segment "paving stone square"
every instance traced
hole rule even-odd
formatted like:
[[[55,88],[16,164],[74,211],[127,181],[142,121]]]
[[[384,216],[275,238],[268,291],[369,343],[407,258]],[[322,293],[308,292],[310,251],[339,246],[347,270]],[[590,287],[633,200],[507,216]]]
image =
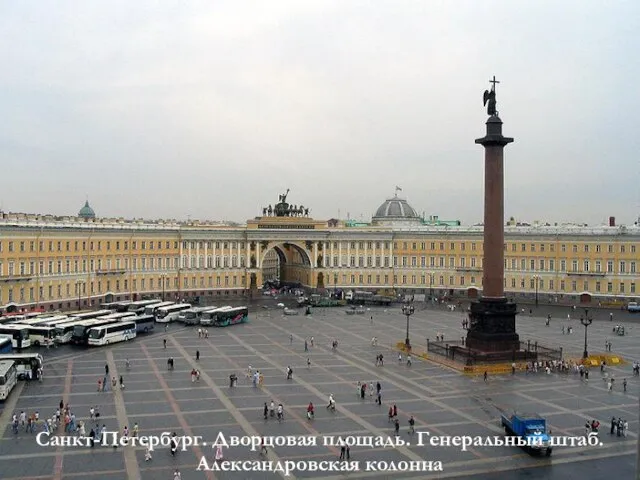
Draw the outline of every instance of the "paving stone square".
[[[269,449],[268,460],[337,460],[339,448],[322,444],[322,435],[393,437],[395,429],[386,416],[390,405],[396,404],[400,418],[400,438],[413,443],[409,447],[387,448],[351,447],[353,460],[414,461],[422,459],[443,461],[445,472],[440,478],[490,478],[494,474],[507,478],[539,478],[562,479],[567,467],[589,480],[593,462],[609,462],[614,472],[629,473],[637,439],[639,378],[632,376],[629,364],[609,368],[607,372],[618,380],[610,393],[598,368],[593,369],[588,383],[572,373],[539,373],[493,376],[487,379],[468,377],[437,363],[415,359],[411,367],[398,363],[393,345],[404,338],[407,319],[393,309],[373,309],[374,323],[366,316],[348,317],[339,309],[318,309],[309,317],[281,317],[274,313],[253,315],[250,324],[211,330],[209,339],[198,338],[194,327],[171,326],[168,333],[159,330],[132,342],[91,350],[62,347],[45,353],[45,380],[41,383],[20,384],[6,403],[2,415],[5,427],[0,438],[0,471],[3,479],[36,478],[59,480],[64,478],[143,479],[170,478],[175,468],[179,468],[183,478],[256,479],[284,478],[277,473],[196,472],[202,454],[212,463],[216,452],[209,444],[170,456],[168,447],[157,447],[150,462],[145,461],[145,448],[77,447],[39,447],[33,434],[13,433],[9,425],[12,412],[39,410],[41,417],[51,416],[62,398],[90,430],[89,407],[98,406],[101,416],[99,423],[120,432],[138,422],[141,435],[175,432],[181,435],[199,435],[211,443],[220,431],[226,436],[317,435],[318,444],[310,446],[278,446]],[[477,447],[462,453],[458,447],[417,446],[407,432],[409,415],[415,415],[417,430],[439,435],[503,436],[499,415],[515,410],[544,414],[555,434],[583,435],[585,419],[598,418],[602,424],[600,435],[602,448],[556,447],[551,459],[535,458],[514,447]],[[438,333],[454,339],[462,336],[459,313],[436,309],[419,309],[410,320],[414,348],[421,349]],[[518,330],[522,339],[563,346],[566,357],[580,358],[583,335],[561,335],[560,320],[545,328],[543,315],[518,319]],[[612,339],[621,356],[630,360],[640,358],[640,330],[633,325],[627,336]],[[389,478],[389,472],[358,472],[345,476],[335,472],[294,472],[294,478]],[[368,394],[363,401],[356,394],[356,382],[381,382],[383,406],[376,405]],[[108,363],[111,376],[123,376],[126,388],[97,392],[97,380],[103,377]],[[593,322],[588,336],[597,345],[612,338],[608,322]],[[259,460],[260,456],[245,446],[223,449],[227,460]],[[263,404],[273,401],[285,405],[285,421],[262,418]],[[626,437],[609,436],[610,416],[623,417],[630,423]],[[261,371],[266,378],[262,387],[255,388],[244,376],[249,365]],[[431,474],[394,473],[393,478],[437,478]],[[306,405],[311,401],[316,406],[316,419],[306,420]],[[326,409],[329,393],[335,396],[338,408],[334,414]],[[201,382],[191,383],[190,372],[194,368],[201,370]],[[385,355],[385,365],[377,368],[373,361],[379,352]],[[238,387],[229,388],[229,373],[239,376]],[[167,357],[175,358],[176,370],[167,371]],[[304,340],[314,336],[315,346],[304,350]],[[291,381],[284,377],[288,364],[295,370]],[[339,339],[338,350],[332,350],[329,342]],[[622,392],[622,378],[628,378],[627,392]],[[371,346],[371,336],[378,336],[379,346]],[[132,370],[126,370],[123,359],[130,359]],[[307,368],[306,359],[311,358],[311,368]]]

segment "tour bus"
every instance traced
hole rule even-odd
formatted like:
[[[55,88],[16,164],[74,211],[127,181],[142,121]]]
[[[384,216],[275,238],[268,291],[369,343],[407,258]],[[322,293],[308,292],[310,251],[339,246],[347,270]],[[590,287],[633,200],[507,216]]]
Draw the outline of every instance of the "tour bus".
[[[0,354],[4,354],[11,353],[13,349],[12,344],[12,338],[9,336],[4,335],[0,335]]]
[[[236,307],[216,312],[216,317],[214,321],[213,326],[218,327],[224,327],[248,322],[248,307]]]
[[[155,326],[155,317],[152,315],[139,315],[139,316],[132,318],[131,321],[135,322],[136,326],[136,330],[138,334],[141,333],[147,333],[153,330]],[[128,321],[129,319],[124,320]]]
[[[186,325],[200,325],[201,318],[203,313],[211,309],[211,307],[194,307],[187,310],[181,311],[178,316],[177,321],[185,324]]]
[[[163,302],[157,298],[152,300],[145,300],[135,301],[129,304],[127,311],[136,313],[136,314],[140,315],[144,313],[146,307],[152,305],[156,305]]]
[[[119,313],[127,311],[129,306],[132,302],[130,301],[120,301],[116,302],[104,303],[100,305],[100,308],[110,310]]]
[[[176,304],[171,306],[161,307],[156,311],[156,321],[160,323],[168,323],[176,320],[181,312],[192,308],[191,304]]]
[[[51,326],[55,327],[57,324],[66,322],[71,320],[71,317],[63,315],[57,315],[46,318],[39,319],[25,320],[18,323],[28,325]]]
[[[55,337],[55,342],[59,344],[63,344],[70,343],[73,337],[73,333],[76,326],[85,322],[91,321],[94,319],[84,320],[72,319],[68,319],[63,322],[57,322],[54,326],[56,330]]]
[[[230,306],[218,307],[210,306],[206,311],[202,313],[201,320],[201,325],[206,326],[213,326],[214,322],[217,317],[217,312],[233,308]]]
[[[3,401],[7,399],[10,393],[15,386],[17,382],[17,370],[14,361],[9,360],[0,361],[0,401]]]
[[[124,321],[113,324],[90,328],[89,333],[88,346],[99,346],[121,342],[136,338],[137,333],[136,328],[136,323],[133,321]]]
[[[72,318],[79,320],[86,320],[105,316],[114,313],[112,310],[103,309],[98,311],[79,313],[71,315]]]
[[[107,316],[94,319],[91,319],[78,322],[73,325],[73,329],[71,341],[74,345],[82,345],[86,346],[88,342],[89,329],[95,327],[119,323],[123,322],[122,314],[113,314],[113,316]],[[124,317],[128,320],[130,318]]]
[[[43,356],[37,353],[13,353],[9,354],[4,354],[0,355],[0,361],[14,361],[17,372],[17,376],[18,380],[23,380],[27,378],[35,378],[35,374],[37,370],[43,367]]]
[[[22,325],[2,324],[0,327],[0,335],[10,335],[12,339],[12,345],[14,349],[21,349],[28,348],[31,344],[29,336],[29,331],[28,326]]]
[[[39,325],[27,325],[31,342],[35,346],[47,345],[51,345],[54,341],[56,337],[57,328],[55,327]]]
[[[144,311],[144,315],[155,315],[156,314],[158,309],[164,307],[170,306],[175,304],[175,302],[171,302],[167,301],[168,302],[162,302],[145,307]]]
[[[0,324],[12,324],[17,323],[23,321],[27,319],[26,315],[22,314],[6,314],[1,316],[0,317]]]

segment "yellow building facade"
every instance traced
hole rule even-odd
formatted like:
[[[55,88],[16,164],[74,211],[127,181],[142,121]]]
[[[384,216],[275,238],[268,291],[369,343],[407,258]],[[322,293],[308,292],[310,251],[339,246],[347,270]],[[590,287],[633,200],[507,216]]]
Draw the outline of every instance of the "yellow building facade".
[[[74,309],[90,307],[106,301],[160,297],[173,299],[208,296],[248,295],[265,281],[279,275],[281,281],[296,283],[314,289],[381,290],[442,296],[474,296],[482,291],[483,226],[468,227],[419,217],[403,198],[393,197],[384,202],[369,223],[315,220],[299,213],[294,216],[274,216],[266,213],[238,227],[213,223],[159,221],[151,222],[96,218],[88,203],[75,218],[5,213],[0,215],[0,306],[1,310]],[[640,229],[637,224],[630,226],[505,226],[505,290],[507,295],[526,296],[540,295],[543,302],[589,296],[594,301],[628,301],[639,297]]]

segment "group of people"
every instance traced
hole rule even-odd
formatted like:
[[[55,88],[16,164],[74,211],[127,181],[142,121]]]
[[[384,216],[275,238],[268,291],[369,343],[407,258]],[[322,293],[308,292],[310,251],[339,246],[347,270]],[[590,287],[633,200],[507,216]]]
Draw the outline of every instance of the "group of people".
[[[278,421],[284,420],[284,408],[282,403],[279,403],[276,409],[275,402],[274,403],[273,399],[270,404],[264,403],[263,412],[264,419],[268,421],[269,417],[273,418],[277,416]]]
[[[624,420],[619,417],[618,418],[612,417],[611,422],[611,427],[610,434],[613,435],[615,434],[619,437],[623,436],[626,437],[628,428],[628,421]]]
[[[191,381],[192,383],[199,382],[200,380],[200,375],[201,377],[200,371],[194,368],[191,372]]]
[[[205,339],[209,338],[209,334],[208,329],[198,328],[198,338],[205,338]]]
[[[101,378],[98,379],[97,392],[105,392],[108,386],[109,369],[109,365],[105,363],[105,375]],[[118,384],[118,381],[115,376],[111,376],[111,382],[112,390],[116,390],[115,389]],[[119,384],[121,389],[125,388],[124,384],[124,380],[122,375],[120,375],[119,380]],[[128,359],[126,360],[127,368],[129,368],[130,364]]]
[[[412,364],[412,359],[410,354],[407,354],[406,358],[406,362],[407,366],[411,366]],[[398,363],[401,364],[405,361],[404,360],[402,356],[402,353],[398,353]]]

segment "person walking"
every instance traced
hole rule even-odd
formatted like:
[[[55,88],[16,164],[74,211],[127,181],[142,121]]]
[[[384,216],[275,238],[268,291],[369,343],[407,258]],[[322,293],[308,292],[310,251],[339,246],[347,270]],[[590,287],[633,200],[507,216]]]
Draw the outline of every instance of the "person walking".
[[[163,344],[165,350],[167,347],[167,340],[165,339],[163,339]]]
[[[200,353],[198,349],[196,352],[196,361],[199,361],[200,357]]]

